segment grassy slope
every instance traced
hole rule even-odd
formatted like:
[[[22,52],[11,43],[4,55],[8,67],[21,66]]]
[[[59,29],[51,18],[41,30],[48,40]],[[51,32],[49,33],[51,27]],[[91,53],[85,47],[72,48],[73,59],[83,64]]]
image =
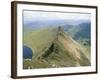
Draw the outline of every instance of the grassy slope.
[[[36,60],[38,56],[41,56],[41,54],[45,48],[47,48],[51,43],[54,39],[56,35],[57,31],[57,29],[53,28],[54,29],[50,28],[46,28],[48,29],[42,29],[27,33],[26,35],[25,33],[23,39],[24,37],[24,45],[25,45],[31,48],[33,52],[34,57],[33,55],[34,60],[33,58],[32,61],[28,60],[24,60],[24,68],[28,68],[28,66],[34,66],[34,68],[47,67],[48,67],[48,63],[45,62],[40,60],[41,61]]]
[[[57,31],[57,29],[47,28],[49,29],[43,29],[31,32],[27,33],[29,34],[24,35],[24,45],[26,45],[31,48],[35,55],[36,54],[37,54],[41,52],[50,45],[50,44],[54,39],[56,35]]]

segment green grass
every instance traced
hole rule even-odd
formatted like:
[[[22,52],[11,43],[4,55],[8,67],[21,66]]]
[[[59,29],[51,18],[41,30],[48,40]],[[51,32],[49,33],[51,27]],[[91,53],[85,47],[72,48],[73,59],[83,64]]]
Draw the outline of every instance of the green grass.
[[[56,29],[49,28],[47,29],[43,29],[30,32],[25,35],[24,36],[24,44],[31,48],[34,54],[41,54],[39,53],[43,52],[44,49],[48,47],[55,38],[57,31]]]

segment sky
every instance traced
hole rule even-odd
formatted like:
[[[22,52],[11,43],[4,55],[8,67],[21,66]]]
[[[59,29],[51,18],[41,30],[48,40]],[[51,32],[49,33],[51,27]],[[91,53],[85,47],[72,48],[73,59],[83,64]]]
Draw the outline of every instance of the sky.
[[[86,20],[90,21],[91,20],[91,16],[88,12],[87,14],[85,13],[73,13],[69,12],[71,13],[65,12],[67,13],[63,12],[65,13],[57,12],[50,12],[36,11],[23,11],[23,15],[25,23],[26,22],[38,21],[42,21],[45,20],[43,21],[52,20],[69,20],[67,19],[74,20]]]

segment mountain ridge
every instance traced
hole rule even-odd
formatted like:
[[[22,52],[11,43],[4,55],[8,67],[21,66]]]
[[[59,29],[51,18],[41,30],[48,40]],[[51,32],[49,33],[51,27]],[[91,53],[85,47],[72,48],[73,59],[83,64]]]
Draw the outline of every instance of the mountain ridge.
[[[67,35],[66,34],[62,28],[60,27],[59,27],[55,29],[56,33],[57,34],[53,33],[55,34],[54,39],[53,38],[49,45],[47,45],[48,47],[43,49],[42,52],[41,52],[37,54],[35,55],[37,56],[33,56],[30,66],[31,64],[32,68],[42,68],[46,67],[44,68],[51,67],[69,67],[84,66],[89,66],[90,64],[90,63],[89,59],[85,56],[84,51],[84,50],[80,44],[71,38],[71,36]],[[24,68],[26,68],[25,66]]]

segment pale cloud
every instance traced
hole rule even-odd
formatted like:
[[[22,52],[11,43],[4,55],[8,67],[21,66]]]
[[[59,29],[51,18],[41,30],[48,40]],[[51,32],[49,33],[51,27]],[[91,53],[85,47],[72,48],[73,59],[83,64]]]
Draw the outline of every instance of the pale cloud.
[[[77,20],[81,20],[79,19],[84,20],[91,20],[91,15],[90,14],[82,13],[69,13],[65,12],[67,13],[53,12],[46,12],[32,11],[24,11],[23,15],[24,17],[25,22],[26,21],[30,21],[41,20],[60,20],[58,19],[64,20],[62,19],[67,20],[65,19],[69,20],[67,19]]]

